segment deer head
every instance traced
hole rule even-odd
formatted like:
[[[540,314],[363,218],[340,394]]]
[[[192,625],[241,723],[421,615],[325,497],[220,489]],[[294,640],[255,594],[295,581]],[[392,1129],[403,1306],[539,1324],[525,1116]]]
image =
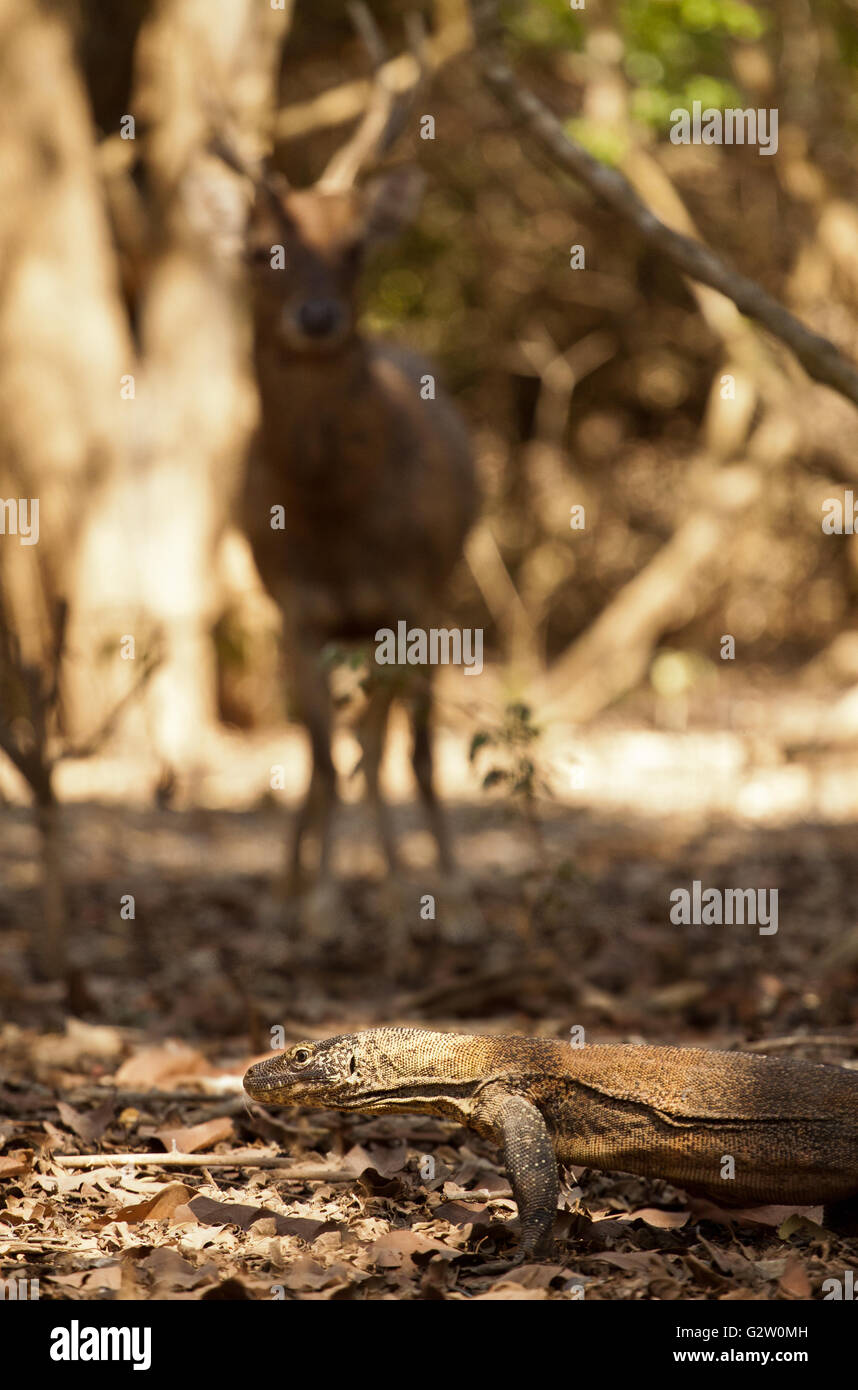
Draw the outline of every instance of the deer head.
[[[367,108],[350,140],[336,152],[313,187],[295,191],[280,173],[264,173],[255,175],[256,195],[248,227],[247,256],[253,272],[256,320],[287,354],[318,355],[336,353],[356,338],[358,280],[366,253],[381,242],[394,238],[417,212],[425,178],[416,167],[399,166],[359,186],[359,174],[389,151],[399,134],[424,76],[422,33],[412,26],[411,47],[417,61],[417,80],[402,98],[398,98],[385,74],[385,49],[380,35],[365,5],[352,5],[349,9],[373,61],[374,79]]]
[[[293,190],[278,178],[269,178],[257,194],[249,228],[248,253],[254,284],[256,322],[266,325],[285,353],[322,354],[339,351],[356,336],[358,278],[366,253],[378,243],[396,236],[417,210],[424,180],[420,170],[405,165],[379,176],[362,188],[326,189],[322,181],[308,190]]]

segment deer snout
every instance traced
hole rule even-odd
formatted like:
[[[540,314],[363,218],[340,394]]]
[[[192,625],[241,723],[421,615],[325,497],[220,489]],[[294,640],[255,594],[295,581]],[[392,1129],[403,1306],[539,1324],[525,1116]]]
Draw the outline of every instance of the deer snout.
[[[309,338],[321,340],[340,336],[345,326],[346,316],[342,304],[336,300],[320,298],[305,301],[300,306],[297,313],[297,320],[300,331]]]

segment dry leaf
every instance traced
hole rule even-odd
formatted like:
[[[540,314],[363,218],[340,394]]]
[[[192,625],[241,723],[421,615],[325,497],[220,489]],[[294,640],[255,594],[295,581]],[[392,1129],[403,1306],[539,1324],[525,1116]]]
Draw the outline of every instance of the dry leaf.
[[[510,1270],[508,1274],[503,1275],[500,1282],[513,1282],[528,1288],[547,1288],[554,1279],[569,1274],[565,1266],[554,1264],[537,1264],[531,1263],[516,1266]]]
[[[469,1205],[462,1202],[450,1201],[435,1207],[432,1213],[433,1218],[447,1221],[454,1225],[461,1226],[471,1225],[488,1226],[492,1221],[491,1211],[485,1203]]]
[[[150,1198],[142,1202],[120,1208],[94,1219],[87,1228],[95,1231],[115,1222],[133,1224],[146,1220],[164,1219],[172,1215],[179,1206],[187,1202],[192,1195],[193,1190],[180,1183],[170,1183]]]
[[[618,1214],[618,1220],[624,1222],[642,1220],[649,1226],[659,1229],[679,1229],[688,1222],[691,1214],[687,1211],[672,1211],[655,1208],[643,1208],[631,1212]]]
[[[812,1290],[810,1280],[802,1263],[797,1258],[793,1258],[788,1261],[787,1266],[780,1278],[778,1287],[788,1297],[796,1299],[807,1299],[811,1297]]]
[[[813,1207],[789,1205],[769,1205],[745,1208],[721,1207],[702,1197],[689,1197],[689,1206],[692,1214],[696,1220],[706,1219],[722,1225],[745,1224],[778,1227],[789,1217],[794,1214],[818,1223],[822,1221],[823,1208],[819,1206]]]
[[[367,1249],[367,1255],[370,1261],[380,1268],[398,1269],[411,1264],[412,1255],[445,1251],[449,1253],[450,1247],[436,1238],[408,1229],[397,1229],[389,1232],[372,1243]]]
[[[217,1275],[216,1267],[209,1263],[200,1270],[195,1267],[175,1250],[169,1247],[159,1247],[139,1262],[139,1267],[154,1277],[156,1288],[162,1291],[179,1288],[184,1289],[192,1288]]]
[[[0,1156],[0,1178],[7,1179],[25,1175],[33,1165],[34,1151],[30,1149],[18,1149]]]
[[[234,1138],[235,1127],[229,1116],[223,1116],[188,1127],[167,1127],[154,1131],[154,1136],[161,1141],[168,1152],[176,1150],[182,1153],[190,1153],[203,1152],[212,1148],[215,1144]]]
[[[301,1217],[288,1217],[260,1206],[221,1202],[199,1194],[189,1205],[196,1219],[203,1225],[233,1225],[247,1232],[259,1222],[270,1222],[273,1228],[259,1234],[297,1236],[310,1244],[322,1231],[341,1229],[341,1224],[333,1221],[317,1220]]]
[[[85,1113],[80,1112],[64,1101],[58,1101],[57,1109],[64,1125],[90,1146],[99,1142],[108,1126],[112,1123],[115,1113],[115,1103],[111,1100],[107,1100],[97,1107]]]
[[[171,1041],[159,1046],[144,1048],[121,1065],[114,1078],[117,1086],[138,1089],[159,1086],[168,1081],[175,1086],[182,1078],[192,1078],[213,1074],[213,1069],[201,1052],[177,1041]]]
[[[519,1284],[506,1281],[495,1284],[488,1292],[476,1296],[469,1301],[543,1301],[547,1295],[545,1290],[523,1287]]]

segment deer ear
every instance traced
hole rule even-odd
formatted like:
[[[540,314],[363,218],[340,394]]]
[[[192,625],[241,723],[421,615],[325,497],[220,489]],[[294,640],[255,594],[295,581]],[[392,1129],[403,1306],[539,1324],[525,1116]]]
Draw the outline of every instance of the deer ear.
[[[424,173],[415,166],[403,165],[371,180],[362,191],[365,211],[365,239],[368,244],[393,238],[415,217],[419,207],[426,181]]]

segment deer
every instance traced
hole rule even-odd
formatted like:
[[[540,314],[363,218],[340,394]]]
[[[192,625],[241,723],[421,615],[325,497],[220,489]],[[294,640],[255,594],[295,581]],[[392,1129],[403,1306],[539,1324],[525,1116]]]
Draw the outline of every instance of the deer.
[[[359,323],[361,269],[375,246],[396,238],[418,210],[425,177],[409,163],[364,177],[388,151],[402,126],[403,108],[384,79],[382,55],[377,44],[371,97],[351,139],[338,149],[314,185],[295,190],[281,173],[258,173],[246,241],[251,287],[254,366],[259,398],[259,425],[250,453],[242,499],[242,520],[262,582],[280,608],[294,713],[309,735],[312,762],[309,786],[295,816],[287,851],[286,893],[297,901],[306,882],[305,843],[314,834],[318,842],[314,898],[335,922],[342,908],[332,869],[333,823],[339,796],[332,751],[333,706],[330,682],[320,657],[329,643],[372,642],[380,629],[432,626],[476,515],[478,496],[474,463],[463,418],[440,386],[428,400],[420,385],[436,378],[432,365],[403,347],[365,334]],[[402,697],[411,714],[413,773],[445,880],[455,874],[455,857],[434,777],[432,668],[397,667],[397,681],[373,679],[360,731],[361,769],[390,877],[400,870],[390,813],[380,791],[380,769],[392,703]]]

